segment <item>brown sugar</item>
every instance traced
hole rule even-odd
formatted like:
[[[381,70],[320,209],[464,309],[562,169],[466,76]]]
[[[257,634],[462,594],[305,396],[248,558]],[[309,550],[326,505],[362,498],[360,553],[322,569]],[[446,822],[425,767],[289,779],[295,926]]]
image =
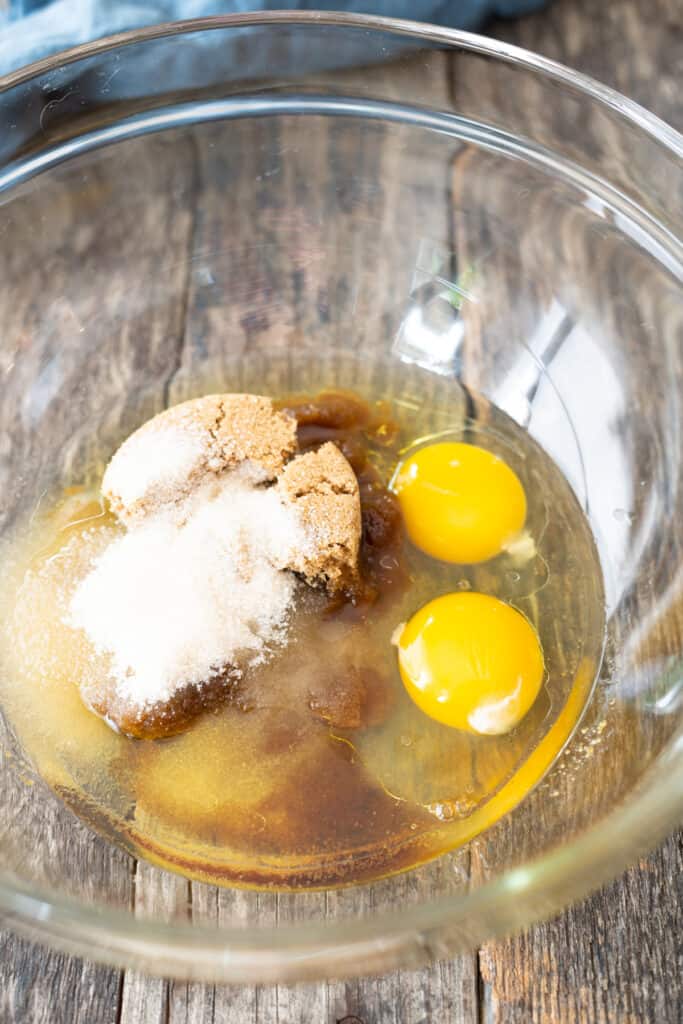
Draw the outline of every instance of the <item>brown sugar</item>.
[[[315,717],[336,729],[351,730],[377,725],[383,721],[393,700],[393,694],[387,677],[371,668],[347,665],[343,671],[331,674],[331,680],[320,680],[320,685],[311,691],[309,698],[309,708]]]
[[[311,585],[324,583],[332,594],[356,578],[361,526],[358,481],[347,459],[331,442],[314,451],[292,458],[297,446],[297,421],[290,413],[275,409],[270,398],[247,394],[210,395],[175,406],[154,417],[127,439],[114,455],[104,475],[102,490],[116,516],[128,526],[167,506],[179,506],[208,479],[247,466],[254,484],[277,481],[281,500],[294,510],[312,541],[279,567],[302,574]]]
[[[131,435],[115,453],[103,475],[102,492],[119,519],[128,525],[166,506],[179,504],[209,477],[221,475],[240,466],[248,467],[257,482],[273,481],[296,450],[296,421],[290,414],[276,410],[270,398],[248,394],[208,395],[179,404],[155,416]]]
[[[318,450],[324,443],[333,442],[351,465],[358,481],[361,512],[361,538],[358,559],[358,571],[351,583],[332,594],[328,609],[329,613],[352,619],[363,618],[370,607],[379,600],[388,601],[399,595],[408,583],[404,554],[404,532],[398,500],[387,488],[369,455],[396,444],[399,426],[392,420],[390,408],[383,402],[369,404],[353,393],[341,391],[325,391],[313,396],[294,396],[277,404],[296,418],[299,451]]]
[[[283,501],[294,509],[300,522],[313,541],[312,545],[295,552],[289,568],[303,575],[310,584],[324,583],[331,593],[348,586],[358,574],[358,556],[361,534],[361,514],[358,482],[349,462],[333,443],[326,443],[316,450],[297,456],[286,465],[279,478],[277,486]]]
[[[104,551],[77,589],[70,605],[70,623],[85,631],[98,654],[110,658],[112,677],[82,691],[86,703],[127,735],[152,738],[176,733],[200,712],[232,698],[234,681],[249,667],[267,660],[279,644],[286,643],[289,615],[298,585],[294,573],[334,594],[357,578],[361,525],[359,487],[352,467],[333,443],[295,457],[297,420],[289,413],[276,410],[269,398],[251,395],[214,395],[179,405],[154,418],[130,437],[113,457],[103,479],[103,492],[127,530]]]
[[[140,739],[154,739],[167,737],[184,731],[199,714],[228,703],[248,711],[248,706],[242,698],[239,685],[242,673],[232,666],[225,666],[222,670],[199,685],[189,683],[176,690],[171,697],[164,701],[158,701],[150,705],[122,699],[114,685],[82,688],[82,696],[87,705],[97,714],[111,724],[116,730],[128,736]]]
[[[325,588],[330,596],[322,614],[352,618],[403,583],[401,516],[369,458],[370,446],[382,446],[394,428],[384,409],[372,410],[356,396],[329,393],[277,408],[268,397],[239,394],[213,395],[180,404],[155,417],[133,434],[113,456],[103,479],[103,492],[126,530],[100,556],[77,590],[70,607],[70,624],[85,630],[98,655],[107,655],[113,668],[108,678],[93,676],[81,691],[86,704],[124,733],[139,737],[160,737],[184,730],[193,718],[219,704],[239,703],[243,673],[273,656],[288,637],[289,614],[299,588],[295,573],[311,586]],[[379,681],[349,673],[311,694],[310,712],[334,727],[354,729],[382,714]]]

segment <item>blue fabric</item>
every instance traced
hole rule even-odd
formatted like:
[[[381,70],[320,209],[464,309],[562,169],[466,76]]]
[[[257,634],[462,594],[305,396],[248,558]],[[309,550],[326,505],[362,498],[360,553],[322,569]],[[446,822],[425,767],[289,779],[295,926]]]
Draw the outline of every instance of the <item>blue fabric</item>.
[[[219,14],[280,9],[343,11],[414,19],[456,28],[472,30],[480,27],[486,18],[497,15],[509,17],[533,12],[545,6],[548,0],[291,0],[287,4],[271,0],[135,0],[10,0],[8,11],[0,13],[0,75],[52,53],[106,35],[155,23]]]

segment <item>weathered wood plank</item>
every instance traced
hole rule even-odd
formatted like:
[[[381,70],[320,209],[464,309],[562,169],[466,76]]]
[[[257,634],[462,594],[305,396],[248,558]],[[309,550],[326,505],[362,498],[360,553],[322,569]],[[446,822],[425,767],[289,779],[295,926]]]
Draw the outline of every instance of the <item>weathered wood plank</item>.
[[[683,926],[683,846],[680,837],[671,839],[654,854],[628,871],[623,877],[549,924],[535,927],[516,938],[486,946],[479,955],[484,995],[482,1019],[487,1024],[514,1024],[521,1020],[534,1024],[613,1024],[647,1022],[678,1024],[683,1018],[683,954],[680,937]]]
[[[681,848],[673,838],[655,855],[591,901],[520,938],[488,946],[481,953],[484,1021],[674,1021],[680,998],[680,966]],[[59,956],[6,936],[0,962],[0,1019],[103,1022],[116,1019],[119,995],[121,1020],[236,1023],[307,1020],[371,1024],[426,1021],[467,1022],[476,1020],[476,980],[469,958],[433,967],[421,972],[297,990],[217,987],[163,982],[127,975],[125,989],[119,994],[119,973]],[[523,21],[496,24],[496,33],[596,74],[639,99],[663,116],[675,120],[671,104],[680,104],[680,10],[679,0],[657,0],[657,12],[648,0],[625,0],[596,6],[591,0],[557,0],[552,10]],[[227,325],[198,266],[193,286],[195,305],[174,393],[183,396],[183,369],[191,370],[187,353],[202,346],[213,331],[235,326],[244,336],[244,346],[270,330],[279,331],[284,319],[278,315],[267,323],[247,307],[238,320]],[[348,315],[358,297],[321,294],[313,273],[303,274],[303,289],[311,288],[305,302],[298,299],[302,286],[302,269],[294,266],[288,281],[277,279],[291,331],[311,330],[326,308],[331,318],[345,309]],[[208,906],[214,897],[193,886],[193,912],[207,920],[221,912]],[[146,879],[142,893],[155,892],[157,881]],[[232,894],[225,894],[226,912],[233,914]],[[162,892],[158,905],[168,909],[170,897]],[[262,913],[274,913],[267,896]],[[679,957],[678,983],[674,966]],[[624,940],[615,946],[617,932]],[[247,216],[241,230],[249,230]]]
[[[0,936],[0,1020],[5,1024],[117,1024],[122,972],[62,955],[26,941],[4,931]]]
[[[172,920],[187,920],[191,911],[189,883],[181,876],[158,870],[143,861],[138,861],[135,868],[134,909],[136,913],[146,917],[156,916]],[[141,1020],[165,1024],[170,1019],[171,1007],[171,983],[165,979],[148,977],[132,971],[126,971],[122,985],[119,1024],[134,1024]]]
[[[182,144],[174,148],[174,161],[167,160],[168,145],[159,137],[150,144],[131,143],[118,154],[98,153],[76,169],[61,172],[73,176],[68,189],[47,181],[27,197],[26,205],[2,221],[3,237],[0,259],[3,287],[11,286],[11,302],[0,302],[0,323],[4,352],[16,351],[18,358],[2,368],[7,385],[0,408],[0,436],[14,440],[0,450],[0,480],[4,493],[17,495],[6,481],[21,482],[25,462],[48,483],[51,474],[71,473],[75,479],[133,425],[130,417],[144,418],[164,405],[166,381],[175,369],[184,329],[184,291],[186,268],[180,260],[161,285],[153,282],[168,251],[187,252],[193,219],[177,198],[193,188],[193,153]],[[3,862],[36,882],[70,888],[76,896],[121,907],[131,905],[135,860],[88,829],[22,765],[4,722],[0,721],[0,757],[7,759],[1,780]],[[114,1021],[118,1013],[121,973],[53,954],[3,933],[0,963],[0,1019],[15,1021]],[[38,423],[35,440],[17,444],[13,425],[29,421]],[[86,222],[91,205],[105,204],[108,214],[97,233]],[[131,287],[125,257],[126,247],[134,246],[140,276]],[[99,345],[108,343],[111,358],[96,362]],[[152,390],[139,389],[135,382],[146,378],[156,383]],[[39,444],[42,431],[49,432],[55,448]],[[80,386],[89,368],[94,377],[89,388]]]
[[[537,926],[505,942],[487,944],[480,953],[482,1020],[489,1024],[510,1024],[522,1020],[540,1024],[615,1024],[651,1021],[676,1024],[683,1018],[683,958],[680,936],[683,923],[683,836],[672,836],[655,854],[639,863],[617,881],[549,923]],[[497,22],[492,28],[496,35],[577,68],[624,92],[679,128],[683,126],[683,102],[680,87],[683,53],[683,13],[678,0],[625,0],[618,4],[595,4],[588,0],[557,0],[546,13],[517,21]],[[677,617],[669,618],[662,628],[664,646],[679,643],[683,620],[680,608]]]
[[[679,0],[621,0],[596,5],[590,0],[556,0],[541,14],[519,19],[493,22],[489,27],[490,34],[544,55],[591,76],[635,100],[680,130],[683,123],[683,96],[680,86],[683,69],[683,13]]]
[[[179,368],[170,388],[170,401],[178,401],[209,388],[260,387],[282,392],[292,387],[286,364],[269,359],[293,339],[303,352],[315,352],[320,340],[332,336],[343,349],[358,349],[378,331],[390,338],[401,314],[394,295],[407,292],[417,259],[416,239],[426,236],[441,237],[448,224],[449,179],[423,185],[411,210],[401,203],[396,173],[389,173],[404,155],[399,180],[411,186],[421,174],[379,124],[354,137],[332,121],[325,128],[325,144],[307,145],[306,123],[282,120],[276,125],[246,121],[202,130],[198,137],[199,183],[192,280],[188,302],[186,337]],[[473,1009],[476,995],[475,958],[467,955],[445,967],[353,983],[243,989],[175,984],[170,989],[169,1020],[178,1022],[302,1020],[329,1021],[354,1014],[364,1020],[386,1019],[411,1024],[427,1020],[430,1006],[439,1007],[443,1020],[461,1020],[461,1008]],[[256,895],[192,884],[193,919],[204,922],[260,922],[331,918],[349,911],[345,896],[310,894],[302,907],[301,897]],[[379,80],[386,89],[409,95],[426,88],[446,103],[448,80],[446,60],[439,55],[426,73],[422,62],[408,63],[399,77],[392,66],[348,74],[349,85],[367,86]],[[334,252],[351,250],[354,262],[367,271],[351,284],[334,272]],[[381,251],[388,245],[403,254],[404,282],[382,274]],[[351,385],[340,362],[332,357],[330,369]],[[325,376],[311,368],[311,388],[326,384]],[[360,914],[369,895],[359,891],[354,912]],[[278,246],[270,246],[277,230]]]
[[[428,968],[414,972],[399,971],[379,978],[366,978],[329,986],[329,1013],[325,1020],[333,1024],[340,1021],[349,1024],[408,1024],[471,1024],[478,1020],[477,980],[475,970],[461,957],[456,959],[434,964]]]

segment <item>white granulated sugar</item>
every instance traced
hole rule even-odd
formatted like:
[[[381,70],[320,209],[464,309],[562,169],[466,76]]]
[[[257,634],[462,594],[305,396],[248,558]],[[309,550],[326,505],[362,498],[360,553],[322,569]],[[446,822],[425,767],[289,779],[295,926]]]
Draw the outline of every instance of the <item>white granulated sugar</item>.
[[[156,429],[143,430],[136,433],[124,444],[110,464],[103,479],[103,491],[117,494],[123,505],[132,505],[141,500],[154,488],[162,491],[161,498],[171,498],[201,466],[206,456],[207,448],[206,440],[201,431],[183,423],[170,423]]]
[[[119,697],[127,703],[143,708],[165,701],[186,684],[201,684],[226,665],[241,667],[265,659],[271,647],[286,641],[287,619],[296,584],[294,575],[281,569],[290,561],[292,549],[304,549],[310,543],[294,513],[283,505],[274,489],[256,487],[237,472],[205,485],[193,494],[182,523],[169,513],[156,512],[112,542],[93,563],[91,571],[78,586],[70,603],[67,624],[84,630],[97,652],[109,655]],[[155,460],[160,449],[155,439]]]

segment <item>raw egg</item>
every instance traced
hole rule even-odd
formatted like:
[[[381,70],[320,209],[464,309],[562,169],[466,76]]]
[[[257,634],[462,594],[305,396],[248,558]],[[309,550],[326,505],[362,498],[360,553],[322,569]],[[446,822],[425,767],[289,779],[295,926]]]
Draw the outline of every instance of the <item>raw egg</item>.
[[[441,442],[421,448],[399,465],[392,484],[399,501],[409,537],[416,546],[431,556],[449,562],[469,564],[485,561],[497,555],[522,530],[526,516],[526,496],[518,477],[502,459],[481,447],[461,442]]]
[[[440,723],[469,732],[490,735],[504,734],[514,728],[528,711],[537,697],[544,676],[544,661],[539,639],[533,627],[523,614],[497,598],[474,592],[446,594],[431,601],[420,609],[401,630],[396,639],[401,677],[408,693],[421,710]]]

